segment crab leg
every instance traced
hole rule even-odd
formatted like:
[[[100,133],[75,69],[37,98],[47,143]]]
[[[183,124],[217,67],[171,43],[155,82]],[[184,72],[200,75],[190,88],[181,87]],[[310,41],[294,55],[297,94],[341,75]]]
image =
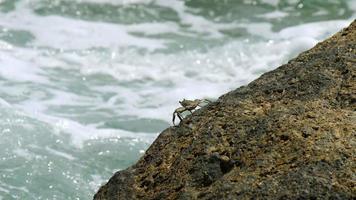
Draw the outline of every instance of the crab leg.
[[[172,121],[174,126],[175,126],[175,122],[176,112],[174,112],[173,115]]]
[[[175,126],[175,120],[176,114],[180,120],[181,121],[182,121],[182,117],[178,112],[174,112],[173,114],[173,118],[172,121]]]
[[[173,117],[172,121],[175,126],[175,119],[176,115],[177,115],[181,122],[183,119],[183,118],[180,113],[184,112],[185,111],[187,110],[183,107],[179,107],[181,108],[178,108],[174,111],[173,116]]]
[[[177,113],[177,115],[181,122],[183,119],[180,113]]]

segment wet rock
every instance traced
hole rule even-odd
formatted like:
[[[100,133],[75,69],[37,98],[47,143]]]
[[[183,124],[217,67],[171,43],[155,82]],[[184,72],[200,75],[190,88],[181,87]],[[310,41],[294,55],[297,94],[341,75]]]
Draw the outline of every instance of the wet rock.
[[[216,101],[198,110],[183,120],[178,126],[165,129],[137,163],[128,169],[118,172],[95,195],[94,200],[113,199],[127,200],[136,199],[302,199],[356,199],[355,179],[356,135],[356,22],[354,21],[350,26],[280,67],[263,75],[246,86],[241,87],[222,96]]]

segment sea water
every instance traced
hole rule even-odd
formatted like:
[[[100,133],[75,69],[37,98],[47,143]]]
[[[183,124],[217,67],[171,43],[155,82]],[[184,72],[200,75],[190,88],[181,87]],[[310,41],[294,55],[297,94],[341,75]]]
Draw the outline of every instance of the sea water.
[[[355,16],[356,0],[136,0],[0,0],[0,200],[17,199],[91,199],[100,186],[106,182],[114,172],[124,169],[137,161],[161,131],[172,125],[172,113],[181,99],[207,98],[214,99],[225,93],[249,82],[266,72],[273,69],[349,24]]]

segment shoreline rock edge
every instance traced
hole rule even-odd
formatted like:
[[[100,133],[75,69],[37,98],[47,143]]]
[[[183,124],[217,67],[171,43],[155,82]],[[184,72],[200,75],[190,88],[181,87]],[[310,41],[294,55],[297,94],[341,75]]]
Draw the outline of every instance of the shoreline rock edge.
[[[356,138],[356,19],[350,25],[334,35],[276,69],[266,73],[251,83],[223,95],[215,102],[211,103],[188,116],[176,127],[170,127],[163,131],[136,164],[122,171],[116,172],[105,185],[103,185],[95,195],[93,200],[172,199],[186,200],[191,199],[356,199]]]

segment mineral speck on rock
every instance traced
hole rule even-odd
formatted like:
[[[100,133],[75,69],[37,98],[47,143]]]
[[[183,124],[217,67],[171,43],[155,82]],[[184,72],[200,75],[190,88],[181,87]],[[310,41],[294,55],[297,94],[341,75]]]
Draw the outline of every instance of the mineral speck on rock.
[[[162,132],[140,160],[134,165],[125,170],[116,173],[94,196],[94,200],[171,199],[323,199],[356,199],[356,36],[356,20],[351,25],[275,70],[266,73],[246,86],[241,87],[222,96],[215,102],[209,104],[186,118],[176,127],[169,128]]]

